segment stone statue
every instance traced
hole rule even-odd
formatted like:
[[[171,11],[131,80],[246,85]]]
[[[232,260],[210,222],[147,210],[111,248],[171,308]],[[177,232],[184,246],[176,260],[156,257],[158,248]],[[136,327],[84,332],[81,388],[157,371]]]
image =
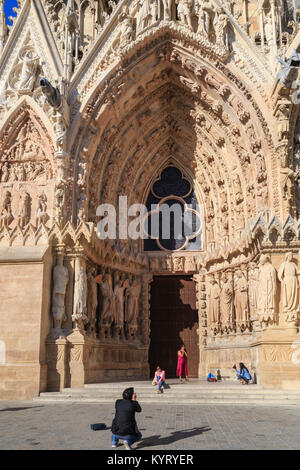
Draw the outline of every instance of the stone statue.
[[[290,252],[285,255],[284,261],[281,265],[278,272],[278,277],[281,283],[281,291],[282,305],[283,311],[286,315],[286,320],[289,322],[293,322],[298,319],[299,307],[299,288],[298,277],[299,271],[297,266],[292,260],[294,255]]]
[[[27,90],[32,91],[35,83],[37,70],[38,69],[39,59],[38,57],[34,55],[33,51],[27,50],[22,58],[22,69],[20,75],[19,81],[18,82],[18,86],[19,90],[23,90],[23,91]]]
[[[74,303],[72,319],[75,323],[77,328],[83,331],[88,319],[87,314],[87,285],[86,262],[82,259],[78,257],[75,260],[75,273],[74,296]]]
[[[8,164],[6,163],[4,163],[2,167],[1,182],[7,182],[9,178],[9,171]]]
[[[276,284],[277,280],[276,270],[271,263],[269,255],[262,255],[260,259],[260,265],[258,283],[259,287],[257,300],[259,319],[260,323],[266,322],[274,320],[275,310],[275,301],[277,288]]]
[[[128,280],[124,281],[122,278],[121,280],[117,274],[116,276],[116,280],[114,288],[115,306],[115,312],[114,325],[118,335],[122,338],[124,335],[125,310],[125,303],[124,292],[126,288],[130,285]]]
[[[100,334],[100,339],[107,338],[110,333],[111,327],[115,317],[115,301],[112,284],[112,280],[111,275],[107,273],[103,276],[98,276],[97,281],[100,286],[101,300],[102,304],[101,309],[99,324]]]
[[[202,35],[203,33],[206,39],[210,39],[211,34],[213,30],[213,26],[214,8],[210,0],[198,0],[195,6],[195,10],[198,17],[198,28],[197,32]]]
[[[47,199],[46,195],[43,190],[38,196],[37,199],[36,218],[36,227],[39,227],[42,223],[44,224],[46,223],[48,218],[47,211]]]
[[[237,326],[240,329],[246,326],[249,319],[248,298],[248,286],[247,281],[242,271],[239,268],[236,273],[235,288],[235,298],[234,302],[235,308],[235,318]]]
[[[164,9],[164,20],[166,21],[170,21],[172,18],[172,8],[173,0],[162,0]]]
[[[248,276],[249,284],[249,300],[250,318],[253,322],[254,321],[258,319],[258,292],[259,282],[258,284],[259,278],[259,269],[256,263],[252,262],[250,263],[249,264],[249,272]]]
[[[52,313],[54,321],[54,329],[61,329],[62,324],[67,318],[65,314],[65,296],[67,287],[69,280],[69,273],[67,267],[63,266],[63,261],[64,257],[63,254],[57,254],[57,264],[53,271],[53,281],[52,304]]]
[[[40,79],[40,86],[42,91],[45,96],[47,101],[52,107],[57,108],[61,105],[61,96],[60,92],[58,88],[54,88],[51,84],[47,79],[43,77],[43,78]]]
[[[120,27],[120,45],[124,45],[128,44],[132,41],[134,40],[133,18],[129,15],[129,11],[127,6],[125,6],[119,17]]]
[[[132,284],[127,287],[126,292],[126,316],[127,330],[131,336],[135,336],[138,330],[139,303],[139,301],[141,290],[141,283],[135,279]]]
[[[31,199],[29,194],[27,193],[29,192],[25,192],[20,196],[19,206],[18,225],[23,228],[24,227],[30,222],[30,203]]]
[[[227,14],[224,12],[223,8],[219,8],[218,7],[216,17],[215,15],[214,25],[216,40],[216,44],[222,47],[224,47],[228,48],[229,45],[228,40],[228,22],[229,22]]]
[[[191,0],[176,0],[176,4],[178,5],[177,9],[178,15],[180,21],[188,26],[192,29],[192,13],[193,1]]]
[[[266,16],[265,18],[264,27],[267,45],[269,46],[273,45],[273,30],[272,15],[270,11]]]
[[[137,26],[138,30],[142,30],[153,23],[156,19],[154,15],[155,6],[158,2],[155,0],[142,0],[141,7],[138,13],[137,22]]]
[[[11,222],[12,222],[13,218],[12,214],[11,201],[12,197],[10,192],[6,191],[4,195],[4,197],[1,208],[0,217],[0,228],[4,226],[4,227],[8,227]]]
[[[222,278],[223,283],[221,288],[220,297],[220,323],[224,326],[231,324],[233,320],[233,284],[230,278],[225,271]]]
[[[221,291],[219,285],[213,277],[209,282],[210,285],[208,289],[208,310],[207,314],[209,323],[212,327],[216,326],[219,322],[220,314],[220,293]]]
[[[88,278],[87,276],[88,284],[88,290],[87,307],[87,311],[89,326],[89,330],[91,334],[95,337],[96,333],[96,317],[98,302],[98,285],[95,279],[96,269],[94,268],[88,272]]]

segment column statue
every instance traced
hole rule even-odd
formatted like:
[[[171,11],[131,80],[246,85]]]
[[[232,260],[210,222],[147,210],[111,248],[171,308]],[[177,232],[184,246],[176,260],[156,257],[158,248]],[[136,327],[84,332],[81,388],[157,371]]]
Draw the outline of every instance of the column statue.
[[[215,279],[211,278],[209,282],[208,295],[208,313],[207,311],[208,322],[211,326],[213,330],[218,325],[220,316],[220,293],[221,291],[219,285]]]
[[[114,324],[116,331],[117,335],[119,335],[122,339],[124,336],[125,311],[125,302],[124,292],[128,285],[130,281],[121,279],[117,273],[116,280],[114,289],[115,305],[115,313]]]
[[[276,284],[277,280],[276,271],[271,263],[269,255],[262,255],[260,259],[260,265],[258,283],[259,288],[257,301],[259,318],[260,323],[266,323],[270,321],[274,321],[275,311],[275,301],[277,288]]]
[[[228,328],[229,325],[232,324],[233,318],[233,283],[229,277],[228,273],[224,272],[222,279],[223,283],[221,288],[220,297],[220,322],[224,327]]]
[[[299,272],[297,265],[292,261],[294,255],[290,252],[285,255],[284,261],[281,265],[278,272],[278,277],[281,283],[281,291],[282,305],[283,311],[286,315],[286,321],[290,322],[294,322],[298,319],[299,307],[299,285],[297,276]]]
[[[54,329],[61,329],[63,321],[67,319],[65,312],[65,296],[67,287],[69,280],[69,273],[67,267],[63,265],[64,255],[60,253],[57,256],[57,263],[53,271],[53,280],[52,303],[52,313],[54,321]]]
[[[83,331],[88,319],[87,314],[87,284],[86,263],[84,259],[77,257],[75,261],[75,274],[74,297],[74,305],[72,319],[75,323],[77,328]]]
[[[241,330],[245,328],[249,321],[248,295],[248,284],[246,279],[242,271],[239,268],[236,273],[235,288],[235,300],[234,302],[236,319],[235,317],[237,327]]]
[[[132,284],[127,287],[126,292],[126,317],[127,329],[130,336],[135,336],[138,330],[139,305],[139,302],[141,290],[141,283],[135,279]]]
[[[111,336],[111,329],[115,316],[115,302],[112,283],[112,278],[110,274],[107,273],[103,276],[101,275],[97,277],[96,282],[98,282],[100,286],[101,300],[102,304],[99,322],[100,340]]]

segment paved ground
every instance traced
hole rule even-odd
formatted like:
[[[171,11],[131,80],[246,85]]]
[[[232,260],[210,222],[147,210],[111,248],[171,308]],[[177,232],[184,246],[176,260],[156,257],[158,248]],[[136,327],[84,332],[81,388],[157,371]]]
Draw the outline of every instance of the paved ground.
[[[234,449],[300,449],[300,406],[283,407],[212,405],[186,405],[182,406],[172,405],[161,406],[145,405],[142,414],[137,417],[138,424],[144,438],[142,442],[136,445],[138,449],[157,450]],[[109,428],[113,417],[113,408],[109,405],[87,404],[46,404],[30,402],[2,402],[0,404],[0,449],[44,449],[110,449],[111,430],[93,432],[90,428],[91,423],[105,423]],[[118,448],[118,452],[123,450],[123,446]]]

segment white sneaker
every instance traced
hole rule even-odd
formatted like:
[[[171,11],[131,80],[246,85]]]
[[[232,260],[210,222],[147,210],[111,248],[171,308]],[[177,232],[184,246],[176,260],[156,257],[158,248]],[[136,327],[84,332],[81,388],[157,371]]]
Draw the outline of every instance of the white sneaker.
[[[113,444],[115,445],[112,445],[112,448],[117,448],[117,445]]]

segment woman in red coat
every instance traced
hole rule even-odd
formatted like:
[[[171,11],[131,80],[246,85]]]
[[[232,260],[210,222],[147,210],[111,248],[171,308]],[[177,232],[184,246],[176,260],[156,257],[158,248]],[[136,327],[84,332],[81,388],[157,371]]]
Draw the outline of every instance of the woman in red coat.
[[[188,382],[188,378],[187,361],[187,353],[184,345],[183,345],[177,354],[178,356],[177,368],[177,372],[176,374],[179,378],[180,379],[180,383],[183,383],[182,378],[182,376],[186,376],[185,377],[186,382]]]

